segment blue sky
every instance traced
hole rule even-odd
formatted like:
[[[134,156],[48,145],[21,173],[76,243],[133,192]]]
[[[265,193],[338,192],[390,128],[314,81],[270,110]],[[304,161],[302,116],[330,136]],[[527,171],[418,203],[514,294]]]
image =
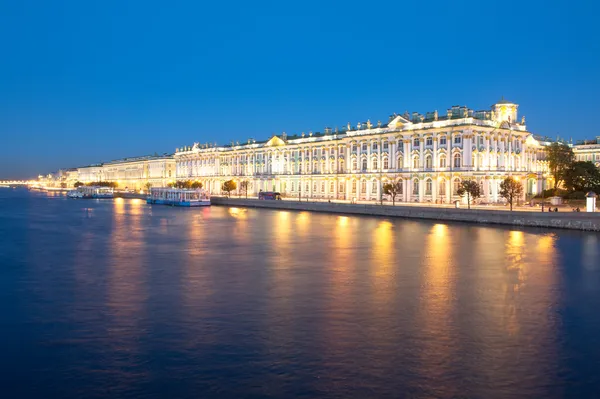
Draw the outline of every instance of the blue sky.
[[[600,26],[596,20],[600,7],[595,1],[388,1],[356,2],[300,1],[213,2],[195,1],[0,1],[0,177],[26,177],[58,169],[130,156],[167,152],[196,141],[226,143],[251,137],[262,138],[284,131],[290,134],[365,121],[386,121],[390,113],[440,111],[457,104],[485,110],[502,96],[520,104],[519,113],[526,116],[529,130],[543,135],[582,138],[600,135],[594,119],[600,109]]]

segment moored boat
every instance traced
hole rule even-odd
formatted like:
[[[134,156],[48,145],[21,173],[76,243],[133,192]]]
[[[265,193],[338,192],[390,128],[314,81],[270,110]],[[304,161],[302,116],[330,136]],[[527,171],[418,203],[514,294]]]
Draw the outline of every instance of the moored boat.
[[[70,198],[79,199],[99,199],[114,198],[114,193],[113,188],[109,187],[91,186],[82,186],[74,190],[69,191],[66,195]]]
[[[208,193],[200,188],[196,190],[192,189],[162,188],[151,188],[147,201],[148,204],[157,204],[186,207],[210,206],[210,197]]]

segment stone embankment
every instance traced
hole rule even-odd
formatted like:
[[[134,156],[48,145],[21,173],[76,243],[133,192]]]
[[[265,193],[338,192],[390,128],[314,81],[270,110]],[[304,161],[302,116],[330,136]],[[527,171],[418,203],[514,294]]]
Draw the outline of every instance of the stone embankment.
[[[212,205],[218,205],[242,207],[268,208],[272,209],[306,211],[346,214],[392,217],[435,220],[440,221],[456,221],[472,223],[555,228],[591,231],[600,231],[600,213],[568,212],[517,212],[494,210],[462,209],[409,206],[399,206],[317,202],[281,201],[217,197],[211,197]]]

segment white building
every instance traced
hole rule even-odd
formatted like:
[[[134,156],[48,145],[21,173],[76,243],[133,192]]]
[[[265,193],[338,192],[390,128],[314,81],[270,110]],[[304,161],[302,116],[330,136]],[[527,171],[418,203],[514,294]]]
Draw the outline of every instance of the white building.
[[[152,186],[159,187],[167,186],[168,183],[175,181],[175,161],[172,155],[166,155],[162,156],[157,155],[153,156],[148,156],[128,158],[108,162],[101,164],[78,168],[78,179],[83,183],[87,183],[103,181],[117,183],[117,188],[125,188],[133,190],[141,190],[145,189],[148,183]]]
[[[261,191],[278,191],[287,196],[371,200],[379,200],[384,183],[399,180],[404,188],[399,200],[414,202],[449,202],[459,198],[456,193],[461,180],[474,179],[480,183],[484,194],[481,202],[500,202],[499,183],[509,175],[521,180],[527,194],[535,194],[541,191],[547,168],[543,146],[526,128],[524,118],[518,120],[517,111],[518,105],[503,99],[487,111],[474,111],[466,107],[452,106],[445,116],[439,116],[437,111],[422,115],[417,113],[391,116],[387,124],[362,122],[341,130],[326,128],[324,132],[288,136],[284,133],[261,142],[251,139],[246,143],[223,146],[203,145],[196,143],[192,146],[177,149],[175,156],[177,180],[200,180],[211,193],[220,193],[223,181],[230,180],[249,182],[249,192],[255,194]]]
[[[587,161],[592,162],[598,167],[600,167],[600,135],[594,140],[587,140],[579,142],[573,146],[573,148],[577,161]]]

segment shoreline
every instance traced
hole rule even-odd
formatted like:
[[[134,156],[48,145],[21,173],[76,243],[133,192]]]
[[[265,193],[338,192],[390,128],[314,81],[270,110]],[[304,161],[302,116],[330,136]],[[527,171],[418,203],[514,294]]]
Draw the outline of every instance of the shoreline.
[[[489,224],[525,227],[538,227],[600,232],[600,212],[591,213],[579,212],[528,212],[497,210],[490,210],[432,207],[418,207],[420,206],[353,204],[329,202],[272,201],[264,200],[239,198],[211,197],[211,205],[288,210],[320,212],[324,213],[389,217],[400,218],[464,222],[475,224]]]

